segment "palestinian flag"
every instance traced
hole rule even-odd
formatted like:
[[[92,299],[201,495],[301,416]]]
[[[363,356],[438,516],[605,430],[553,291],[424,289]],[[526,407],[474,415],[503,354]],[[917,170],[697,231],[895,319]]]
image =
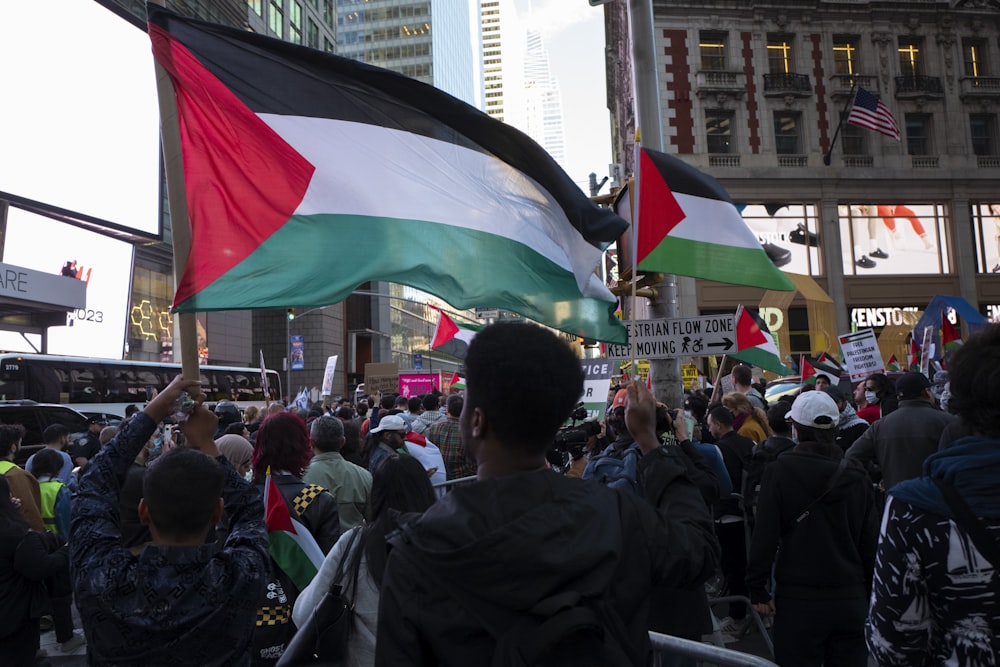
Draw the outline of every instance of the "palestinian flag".
[[[467,353],[469,344],[482,327],[465,323],[457,323],[444,312],[439,310],[439,317],[430,348],[463,360]]]
[[[916,339],[915,332],[911,332],[910,349],[907,361],[908,370],[919,370],[921,357],[921,349],[919,344]]]
[[[819,356],[815,359],[818,363],[823,364],[831,368],[836,368],[838,376],[842,370],[842,366],[834,357],[830,356],[825,352],[821,352]]]
[[[790,279],[771,262],[754,233],[748,227],[723,187],[712,177],[667,154],[639,147],[636,161],[638,202],[636,256],[638,270],[658,271],[727,283],[787,291],[796,289]]]
[[[466,382],[465,378],[460,376],[456,371],[452,376],[450,384],[450,388],[462,390],[466,389]]]
[[[820,375],[824,375],[829,379],[831,386],[837,386],[839,383],[841,370],[828,361],[824,362],[817,358],[812,358],[806,355],[800,355],[800,367],[801,381],[806,384],[815,385],[816,376]]]
[[[961,337],[956,328],[950,321],[947,316],[947,312],[945,310],[942,314],[941,336],[942,348],[944,354],[954,351],[961,347],[962,343]]]
[[[271,476],[268,467],[265,483],[264,499],[266,523],[269,533],[269,549],[271,557],[278,566],[291,580],[299,591],[303,591],[316,575],[324,559],[323,553],[308,529],[292,517],[284,498]]]
[[[176,105],[191,233],[190,252],[174,298],[174,309],[181,312],[321,306],[342,301],[363,281],[388,281],[416,287],[462,309],[489,304],[578,336],[625,344],[627,332],[614,313],[617,301],[595,273],[605,247],[622,235],[628,224],[612,211],[595,206],[545,151],[525,135],[437,89],[399,74],[251,32],[188,19],[149,3],[149,31],[155,59],[169,75],[175,95],[166,95],[163,104]]]
[[[791,370],[781,362],[780,356],[772,335],[763,321],[759,316],[741,305],[737,309],[735,320],[737,351],[728,355],[736,359],[782,375],[791,375]]]
[[[894,353],[889,356],[889,358],[885,365],[887,371],[894,372],[899,372],[902,370],[900,365]]]

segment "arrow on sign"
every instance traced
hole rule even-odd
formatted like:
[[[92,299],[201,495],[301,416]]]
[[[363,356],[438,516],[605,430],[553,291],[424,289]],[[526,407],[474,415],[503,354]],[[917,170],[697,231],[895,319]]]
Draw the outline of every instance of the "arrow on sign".
[[[708,343],[706,347],[719,347],[723,348],[723,351],[728,351],[733,345],[733,341],[727,337],[723,337],[723,342]]]

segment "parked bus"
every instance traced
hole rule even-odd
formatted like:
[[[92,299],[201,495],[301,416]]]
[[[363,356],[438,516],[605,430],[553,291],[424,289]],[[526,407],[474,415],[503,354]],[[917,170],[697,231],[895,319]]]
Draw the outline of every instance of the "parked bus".
[[[0,355],[0,400],[32,400],[37,402],[69,405],[80,412],[124,416],[125,407],[130,404],[143,405],[148,399],[148,390],[162,390],[181,370],[181,364],[7,353]],[[203,392],[208,396],[207,401],[235,400],[241,409],[254,405],[263,408],[266,402],[259,368],[206,365],[199,368]],[[266,370],[269,400],[276,400],[282,395],[278,372]]]

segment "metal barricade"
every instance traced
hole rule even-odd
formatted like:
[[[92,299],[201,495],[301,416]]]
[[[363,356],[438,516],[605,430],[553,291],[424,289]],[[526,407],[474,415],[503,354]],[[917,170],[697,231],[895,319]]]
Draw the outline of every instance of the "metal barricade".
[[[650,639],[655,650],[681,656],[693,658],[704,662],[725,667],[776,667],[775,663],[761,657],[695,641],[655,632],[649,631]]]

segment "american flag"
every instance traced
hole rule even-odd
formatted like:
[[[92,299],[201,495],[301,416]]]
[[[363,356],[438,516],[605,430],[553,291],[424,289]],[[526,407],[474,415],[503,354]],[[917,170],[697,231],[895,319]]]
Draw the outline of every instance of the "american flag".
[[[863,88],[858,86],[852,107],[847,118],[848,123],[870,129],[900,141],[900,134],[895,119],[887,107],[880,101],[878,97]]]

